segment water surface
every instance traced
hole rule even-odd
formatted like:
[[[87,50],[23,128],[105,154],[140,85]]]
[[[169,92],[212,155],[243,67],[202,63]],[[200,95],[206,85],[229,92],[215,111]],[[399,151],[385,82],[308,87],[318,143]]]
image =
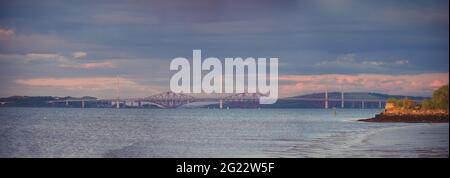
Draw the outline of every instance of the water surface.
[[[380,123],[355,122],[356,119],[373,117],[379,110],[346,109],[337,111],[336,117],[330,109],[233,109],[228,110],[210,109],[176,109],[172,110],[154,109],[47,108],[0,108],[0,157],[449,157],[449,130],[448,123],[442,124]]]

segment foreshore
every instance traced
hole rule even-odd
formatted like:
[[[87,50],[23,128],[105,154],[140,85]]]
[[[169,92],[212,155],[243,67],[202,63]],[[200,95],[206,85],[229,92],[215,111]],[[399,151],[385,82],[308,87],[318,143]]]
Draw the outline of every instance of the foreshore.
[[[344,153],[340,153],[344,157],[380,158],[390,158],[394,157],[399,158],[448,158],[449,153],[448,148],[448,131],[449,127],[447,123],[435,123],[431,124],[423,123],[418,123],[416,124],[412,124],[391,126],[379,129],[373,132],[369,132],[361,141],[356,144],[352,145],[352,151],[344,150]]]
[[[380,113],[382,114],[377,114],[374,118],[362,119],[361,119],[357,121],[370,122],[395,122],[414,123],[448,123],[449,121],[449,115],[447,114],[397,114],[399,115],[392,114],[388,114]]]

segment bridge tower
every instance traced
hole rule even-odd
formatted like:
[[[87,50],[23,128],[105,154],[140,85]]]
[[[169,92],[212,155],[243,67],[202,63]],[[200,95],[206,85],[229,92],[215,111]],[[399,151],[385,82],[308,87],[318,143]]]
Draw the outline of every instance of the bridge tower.
[[[344,108],[345,107],[344,98],[344,89],[342,85],[341,86],[341,108]]]
[[[116,108],[119,109],[120,108],[119,97],[120,92],[119,87],[119,78],[120,77],[116,76],[117,82],[117,86],[116,90],[117,88],[116,93],[117,91],[116,95],[117,95],[116,99],[116,103],[114,104],[116,104]]]

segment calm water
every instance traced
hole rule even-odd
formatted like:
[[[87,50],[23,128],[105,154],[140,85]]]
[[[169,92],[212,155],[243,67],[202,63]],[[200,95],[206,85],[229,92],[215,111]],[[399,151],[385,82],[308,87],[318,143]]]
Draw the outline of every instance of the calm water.
[[[332,115],[332,110],[316,109],[232,109],[228,110],[198,109],[159,110],[155,109],[111,109],[47,108],[0,108],[0,157],[449,157],[449,123],[443,124],[368,123],[355,122],[356,119],[371,117],[380,110],[338,110],[336,117]]]

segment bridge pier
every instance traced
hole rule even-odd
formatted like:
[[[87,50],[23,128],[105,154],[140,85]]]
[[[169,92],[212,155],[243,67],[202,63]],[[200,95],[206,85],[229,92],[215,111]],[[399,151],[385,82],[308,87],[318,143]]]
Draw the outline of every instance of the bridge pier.
[[[220,109],[223,109],[223,99],[220,99],[219,104]]]
[[[81,108],[85,108],[85,101],[83,100],[81,100]]]
[[[325,109],[328,109],[328,93],[326,90],[325,95],[325,107],[324,105]]]
[[[365,103],[366,102],[362,101],[362,103],[361,107],[362,105],[361,109],[365,109]]]
[[[67,99],[65,102],[65,107],[68,107],[69,105],[69,101]]]

